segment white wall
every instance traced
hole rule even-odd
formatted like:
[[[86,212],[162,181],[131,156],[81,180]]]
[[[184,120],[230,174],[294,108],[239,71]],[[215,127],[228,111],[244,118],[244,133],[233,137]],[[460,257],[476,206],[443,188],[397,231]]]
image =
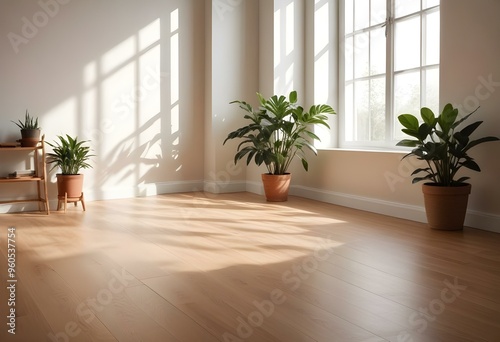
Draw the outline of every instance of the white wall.
[[[311,44],[301,32],[311,31],[311,3],[301,0],[258,1],[250,0],[168,0],[106,0],[60,0],[45,24],[43,10],[36,0],[0,1],[0,89],[0,141],[18,139],[18,128],[9,121],[21,118],[26,108],[40,117],[44,133],[52,140],[58,134],[67,133],[91,140],[96,153],[95,168],[87,172],[86,193],[88,199],[111,198],[179,191],[195,191],[203,188],[214,192],[246,190],[260,192],[260,175],[265,169],[252,166],[233,169],[231,164],[236,144],[221,145],[227,133],[242,123],[241,112],[227,102],[237,99],[255,101],[255,90],[267,94],[298,89],[305,103],[321,100],[321,94],[310,90],[315,80],[310,74],[315,56],[310,56]],[[442,0],[441,105],[451,102],[466,109],[477,102],[482,106],[475,118],[487,121],[478,133],[500,135],[500,99],[498,95],[500,79],[500,47],[497,43],[500,29],[496,16],[500,11],[500,2],[493,0]],[[310,170],[307,174],[298,167],[293,168],[292,193],[308,197],[396,216],[425,221],[420,185],[411,185],[409,161],[401,163],[402,153],[332,150],[320,150],[318,157],[310,158]],[[499,142],[477,147],[472,153],[483,169],[483,173],[471,173],[473,187],[466,224],[474,227],[499,231],[500,221]],[[32,32],[16,54],[7,36],[10,32],[22,35],[24,19],[42,24]],[[25,160],[14,156],[1,157],[0,173],[24,166]],[[0,197],[21,196],[23,191],[4,185]],[[293,28],[293,38],[287,43],[280,41],[288,26]],[[293,25],[287,26],[287,10],[293,13]],[[10,206],[0,206],[1,211],[11,210]],[[51,183],[51,199],[56,195]]]
[[[410,159],[401,161],[404,152],[377,152],[330,149],[322,149],[316,158],[310,157],[310,172],[303,172],[297,162],[292,169],[292,194],[422,222],[426,221],[420,184],[412,185],[410,173],[419,163]],[[476,97],[482,107],[475,118],[487,121],[477,133],[483,135],[500,135],[499,124],[500,97],[496,96],[500,79],[500,47],[497,42],[500,31],[500,23],[494,18],[500,11],[500,2],[491,0],[469,1],[442,0],[441,65],[441,84],[440,94],[441,106],[449,102],[467,109],[467,104],[476,103],[471,97]],[[477,147],[472,153],[483,169],[483,173],[463,172],[471,176],[473,187],[466,224],[470,226],[500,232],[500,184],[498,180],[500,143],[491,143]],[[261,36],[267,37],[260,52],[261,67],[260,88],[268,87],[270,70],[269,61],[272,53],[274,80],[286,78],[286,68],[276,68],[286,38],[275,32],[273,45],[281,48],[269,49],[269,34],[261,32]],[[294,0],[274,1],[275,16],[269,16],[270,4],[261,5],[261,12],[262,27],[268,30],[271,25],[276,25],[276,21]],[[306,104],[312,97],[314,102],[322,101],[323,96],[316,90],[311,94],[315,79],[296,71],[294,87],[306,90],[307,98],[302,100]],[[311,44],[307,40],[296,44],[308,47],[305,57],[306,63],[302,67],[317,78],[326,71],[312,65],[317,56],[310,56]],[[265,170],[252,166],[247,169],[247,190],[261,192],[259,176]],[[295,29],[310,31],[312,3],[305,3],[307,12]],[[301,65],[303,56],[287,55],[286,62]],[[286,82],[274,82],[274,93],[284,93]],[[490,94],[484,92],[486,87],[476,90],[489,79]],[[327,10],[335,13],[337,1],[329,1],[333,6]],[[335,98],[329,98],[327,102],[335,105]],[[327,74],[336,74],[336,70],[329,70]],[[337,57],[329,55],[330,62]],[[295,1],[300,7],[301,1]]]
[[[500,137],[500,22],[498,18],[500,11],[500,2],[493,0],[468,1],[464,0],[442,0],[442,17],[441,80],[440,96],[442,104],[449,102],[461,108],[464,115],[481,106],[471,119],[485,121],[477,131],[476,137],[491,135]],[[466,174],[471,177],[472,190],[469,207],[471,211],[477,215],[486,217],[493,223],[493,227],[500,232],[500,142],[485,144],[477,147],[470,152],[482,169],[482,173],[470,172]],[[481,222],[478,218],[472,219],[469,214],[470,223],[478,227],[482,227]]]
[[[474,118],[486,121],[477,132],[478,136],[489,135],[500,136],[500,55],[500,46],[497,41],[500,34],[500,23],[497,19],[500,8],[500,2],[492,0],[441,0],[441,68],[440,97],[441,107],[450,102],[466,111],[482,106]],[[420,185],[411,185],[410,172],[415,161],[408,160],[401,162],[402,153],[334,150],[322,150],[317,158],[311,158],[310,172],[306,175],[302,174],[293,181],[293,193],[334,203],[420,221],[426,221]],[[481,173],[463,172],[471,177],[472,190],[466,224],[470,226],[500,232],[500,143],[496,142],[479,146],[470,151],[483,170]]]
[[[23,117],[26,108],[40,120],[43,133],[51,142],[59,134],[77,135],[81,139],[89,139],[95,152],[94,169],[86,171],[85,193],[88,200],[153,194],[171,191],[189,191],[196,187],[202,187],[203,176],[203,144],[204,66],[204,2],[195,0],[109,0],[105,1],[93,0],[21,0],[0,2],[0,104],[0,141],[12,141],[18,138],[18,128],[9,121]],[[24,161],[12,156],[1,157],[0,174],[5,174],[14,168],[24,168]],[[9,185],[2,185],[1,198],[20,197],[22,192]],[[52,176],[50,190],[51,199],[55,198],[54,180]],[[16,209],[5,205],[0,207],[1,212]]]
[[[245,190],[246,168],[244,163],[234,165],[234,152],[239,142],[232,140],[222,145],[228,133],[239,127],[244,123],[243,116],[244,112],[235,104],[230,104],[233,100],[256,99],[255,93],[258,86],[258,33],[259,9],[257,1],[229,1],[213,0],[210,12],[211,30],[209,39],[211,43],[207,45],[207,57],[210,62],[207,65],[207,72],[212,76],[207,81],[207,91],[211,93],[205,116],[205,122],[207,134],[205,138],[205,190],[213,193],[237,191]]]

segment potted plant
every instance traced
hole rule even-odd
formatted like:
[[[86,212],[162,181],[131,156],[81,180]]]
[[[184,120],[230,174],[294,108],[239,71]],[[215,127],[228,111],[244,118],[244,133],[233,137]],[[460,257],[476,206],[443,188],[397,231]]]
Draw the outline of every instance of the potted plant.
[[[476,171],[481,171],[480,167],[468,153],[471,148],[482,143],[499,140],[497,137],[489,136],[472,140],[471,135],[480,125],[483,121],[477,121],[459,129],[459,126],[478,110],[477,109],[458,120],[458,109],[447,103],[440,115],[436,117],[430,108],[422,107],[420,114],[422,121],[420,125],[417,117],[411,114],[403,114],[398,116],[399,122],[405,127],[401,130],[412,138],[399,141],[396,145],[415,148],[402,158],[414,156],[426,163],[426,167],[414,170],[412,174],[413,178],[412,183],[426,181],[423,185],[424,201],[428,223],[431,228],[446,230],[459,230],[463,229],[467,206],[468,197],[471,190],[471,185],[465,182],[471,177],[458,177],[458,171],[463,167]]]
[[[12,121],[14,123],[20,128],[21,132],[21,137],[20,142],[22,147],[33,147],[37,145],[40,140],[40,128],[38,125],[38,118],[34,118],[30,116],[28,110],[26,110],[24,122],[18,119],[18,122]]]
[[[53,164],[52,170],[58,166],[62,172],[56,175],[57,179],[58,197],[59,200],[71,201],[82,200],[83,174],[79,173],[81,169],[91,168],[92,166],[87,162],[95,155],[90,154],[90,147],[83,145],[89,141],[78,141],[78,137],[73,138],[67,134],[66,137],[58,136],[58,140],[53,143],[47,142],[53,149],[53,152],[47,154],[47,163]],[[82,201],[83,207],[84,202]]]
[[[260,107],[255,111],[251,105],[243,101],[234,101],[230,104],[237,103],[245,112],[244,118],[250,120],[248,124],[228,134],[224,144],[231,139],[239,138],[243,140],[238,146],[234,159],[235,163],[246,156],[247,166],[253,159],[258,166],[264,163],[268,172],[262,175],[265,193],[268,201],[286,201],[291,177],[288,171],[291,162],[295,157],[299,157],[305,170],[309,170],[304,149],[308,149],[317,155],[317,151],[311,141],[320,139],[311,129],[313,124],[317,124],[329,127],[326,114],[336,114],[330,105],[314,105],[307,111],[297,104],[297,91],[292,91],[288,97],[275,95],[267,99],[257,92]]]

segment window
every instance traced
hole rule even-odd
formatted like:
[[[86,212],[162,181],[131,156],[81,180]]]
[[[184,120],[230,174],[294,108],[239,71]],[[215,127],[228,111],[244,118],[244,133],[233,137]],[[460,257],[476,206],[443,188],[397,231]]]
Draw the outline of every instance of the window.
[[[341,43],[340,64],[340,83],[341,147],[394,147],[396,142],[402,138],[401,127],[397,119],[398,115],[404,113],[418,113],[421,107],[426,106],[435,111],[439,111],[439,41],[440,29],[439,0],[342,0],[340,11],[340,39]]]

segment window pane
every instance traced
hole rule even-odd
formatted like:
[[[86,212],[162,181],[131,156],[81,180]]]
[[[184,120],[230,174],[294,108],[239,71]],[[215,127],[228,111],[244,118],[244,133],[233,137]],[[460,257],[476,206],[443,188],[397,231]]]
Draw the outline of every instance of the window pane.
[[[345,34],[348,34],[353,32],[353,13],[354,0],[345,0],[345,11],[344,9],[345,14],[344,18],[345,22]]]
[[[426,15],[424,13],[424,21],[425,25],[424,29],[425,45],[424,47],[425,51],[424,57],[425,55],[424,65],[439,64],[440,48],[440,19],[439,12],[433,12]]]
[[[385,73],[386,69],[386,44],[385,31],[384,27],[379,29],[375,29],[370,32],[371,41],[370,62],[370,74],[373,75],[381,74]]]
[[[436,6],[440,4],[440,0],[423,0],[423,9],[425,9]]]
[[[370,21],[371,25],[375,25],[383,23],[386,19],[386,0],[372,0],[371,3],[371,19]]]
[[[424,70],[424,78],[425,82],[424,93],[425,96],[423,100],[423,105],[432,109],[436,114],[439,110],[439,68],[433,68]]]
[[[394,59],[395,71],[413,68],[420,66],[420,21],[419,16],[405,20],[396,22],[395,27]]]
[[[344,50],[345,48],[345,80],[352,80],[353,78],[353,69],[354,65],[353,63],[354,55],[353,38],[351,37],[345,39]]]
[[[344,112],[344,132],[341,146],[354,147],[385,146],[394,148],[394,141],[406,138],[397,119],[398,115],[405,113],[419,114],[421,106],[426,106],[439,113],[440,12],[439,7],[440,0],[341,0],[345,7],[345,34],[341,47],[342,60],[341,73],[344,77],[342,101],[341,107]],[[381,27],[386,21],[388,6],[395,9],[394,15],[395,20],[388,23],[391,29]],[[315,0],[317,4],[323,4],[322,0]],[[386,91],[390,81],[390,94]],[[316,30],[321,36],[322,30]]]
[[[355,35],[354,45],[354,64],[355,76],[356,78],[368,76],[369,72],[369,32],[359,34]]]
[[[395,130],[394,132],[396,139],[400,139],[404,138],[404,134],[400,131],[402,127],[397,119],[398,115],[408,113],[418,115],[420,111],[420,72],[418,71],[402,73],[395,75],[394,82],[394,119],[393,119]]]
[[[420,0],[395,0],[395,14],[396,18],[420,11]]]
[[[369,25],[369,0],[355,0],[354,12],[355,22],[355,30],[357,30],[368,27]]]
[[[370,110],[371,118],[370,122],[371,128],[371,140],[376,141],[382,141],[386,139],[385,125],[386,111],[386,105],[385,78],[379,77],[371,80],[370,96]]]
[[[370,136],[369,131],[369,85],[368,81],[357,81],[355,84],[355,101],[354,105],[355,115],[355,139],[361,141],[368,141]]]

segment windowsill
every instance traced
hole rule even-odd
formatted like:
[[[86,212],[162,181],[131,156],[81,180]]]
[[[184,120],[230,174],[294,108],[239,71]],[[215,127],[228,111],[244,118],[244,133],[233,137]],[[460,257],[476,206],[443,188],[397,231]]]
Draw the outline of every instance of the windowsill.
[[[410,152],[412,150],[406,149],[401,149],[393,148],[395,149],[385,148],[374,148],[376,147],[370,148],[366,147],[366,148],[361,147],[345,148],[335,148],[323,147],[319,148],[318,146],[317,150],[320,151],[324,150],[325,151],[331,151],[352,152],[373,153],[379,153],[400,154],[406,154]]]

